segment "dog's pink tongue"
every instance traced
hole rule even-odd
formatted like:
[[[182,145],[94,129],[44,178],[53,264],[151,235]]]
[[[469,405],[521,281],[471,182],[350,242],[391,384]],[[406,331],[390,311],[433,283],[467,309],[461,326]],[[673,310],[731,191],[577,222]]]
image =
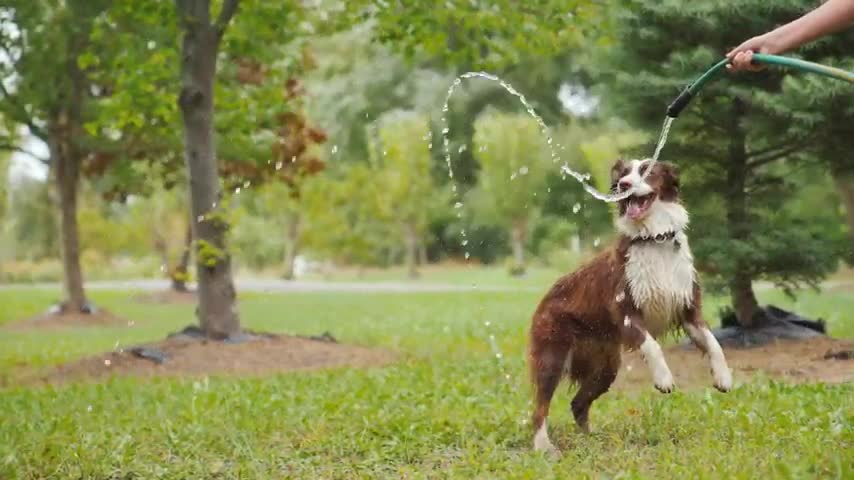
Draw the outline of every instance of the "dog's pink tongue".
[[[627,206],[627,215],[629,218],[634,220],[639,218],[642,214],[642,210],[641,205],[637,202],[630,202]]]

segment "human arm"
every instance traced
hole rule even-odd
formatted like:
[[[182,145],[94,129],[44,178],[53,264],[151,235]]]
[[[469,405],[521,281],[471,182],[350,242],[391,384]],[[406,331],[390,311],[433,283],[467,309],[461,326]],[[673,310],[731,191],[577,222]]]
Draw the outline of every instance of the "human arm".
[[[834,33],[847,27],[854,23],[854,0],[828,0],[819,7],[795,20],[764,34],[749,39],[726,54],[731,63],[727,67],[732,71],[748,70],[753,71],[759,70],[763,67],[751,63],[754,52],[772,54],[784,53],[824,36]]]

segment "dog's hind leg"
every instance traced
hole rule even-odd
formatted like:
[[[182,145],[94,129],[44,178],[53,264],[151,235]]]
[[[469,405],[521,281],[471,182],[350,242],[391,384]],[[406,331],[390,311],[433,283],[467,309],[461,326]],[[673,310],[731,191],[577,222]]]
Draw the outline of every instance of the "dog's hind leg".
[[[556,455],[557,450],[549,439],[547,428],[547,418],[552,397],[561,379],[565,362],[569,349],[569,345],[558,343],[546,343],[532,342],[529,360],[533,382],[536,392],[536,404],[532,419],[533,427],[535,432],[534,441],[534,450],[543,451]]]
[[[573,353],[571,376],[578,383],[579,388],[571,403],[571,409],[577,425],[582,432],[589,433],[589,412],[591,404],[599,397],[608,391],[617,376],[620,364],[620,345],[601,345],[591,348],[580,349],[577,354]]]

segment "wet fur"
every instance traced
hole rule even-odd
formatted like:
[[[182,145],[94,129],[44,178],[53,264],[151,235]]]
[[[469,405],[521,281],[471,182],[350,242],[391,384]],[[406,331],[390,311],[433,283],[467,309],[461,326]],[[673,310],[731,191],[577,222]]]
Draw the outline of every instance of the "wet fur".
[[[566,379],[579,387],[570,406],[578,427],[587,432],[590,405],[610,388],[619,371],[622,349],[641,349],[656,379],[656,387],[665,392],[672,390],[672,380],[658,345],[653,339],[682,329],[689,324],[698,337],[708,328],[701,318],[701,289],[693,269],[693,261],[684,231],[688,222],[687,214],[679,202],[679,176],[672,164],[656,163],[646,179],[641,176],[643,163],[618,161],[611,172],[615,189],[618,181],[645,182],[639,192],[654,192],[655,196],[646,216],[638,223],[625,218],[627,199],[618,203],[618,215],[615,225],[621,235],[614,245],[601,253],[574,272],[557,280],[538,305],[532,319],[528,354],[530,373],[535,389],[535,408],[532,419],[535,432],[535,449],[556,451],[549,440],[545,421],[553,393],[561,380]],[[675,230],[679,246],[671,253],[660,249],[675,248],[675,243],[633,243],[635,237],[658,234],[662,228]],[[640,275],[632,269],[633,256],[647,255],[651,252],[663,263]],[[721,372],[721,390],[729,389],[726,376]],[[701,339],[694,341],[705,354],[708,345]],[[681,268],[679,280],[666,277]],[[653,308],[655,302],[662,303],[664,312]],[[719,354],[717,369],[726,368]],[[638,302],[633,292],[644,296]]]

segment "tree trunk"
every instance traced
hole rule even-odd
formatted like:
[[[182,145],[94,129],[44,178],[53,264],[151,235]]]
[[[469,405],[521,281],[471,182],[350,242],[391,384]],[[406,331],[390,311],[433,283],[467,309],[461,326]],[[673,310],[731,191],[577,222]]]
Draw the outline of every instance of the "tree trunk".
[[[526,269],[525,262],[524,247],[526,239],[527,227],[527,223],[525,219],[518,219],[513,221],[511,228],[511,243],[513,258],[513,264],[511,268],[511,274],[516,276],[524,274]]]
[[[77,216],[78,189],[80,175],[81,153],[76,142],[82,135],[84,98],[87,87],[86,77],[80,69],[77,58],[84,48],[86,39],[83,29],[71,32],[68,38],[66,71],[68,83],[58,96],[59,106],[51,115],[48,121],[47,141],[51,161],[55,169],[55,178],[59,198],[61,247],[63,266],[63,281],[66,297],[62,306],[64,311],[89,313],[88,304],[83,285],[83,275],[80,260],[79,231]]]
[[[51,160],[56,167],[55,179],[59,196],[61,243],[61,248],[63,267],[63,283],[65,291],[65,300],[61,309],[66,312],[83,312],[88,303],[83,286],[83,275],[80,260],[79,232],[77,216],[77,206],[80,169],[80,163],[67,137],[61,133],[53,133],[60,138],[52,139],[50,149]],[[60,131],[65,129],[59,126]]]
[[[175,292],[188,292],[187,283],[193,238],[192,229],[192,222],[187,227],[184,245],[181,255],[177,264],[170,272],[171,287]]]
[[[240,326],[236,303],[236,295],[231,272],[231,259],[226,247],[227,221],[218,206],[221,196],[213,129],[214,83],[218,50],[224,26],[210,24],[209,0],[189,0],[178,3],[183,29],[181,61],[181,90],[178,103],[181,110],[184,130],[185,159],[189,174],[189,187],[191,204],[193,237],[197,245],[196,259],[199,304],[197,310],[201,328],[207,337],[221,339],[240,333]]]
[[[580,237],[577,233],[573,233],[570,238],[570,251],[574,254],[579,254],[581,251],[581,241]]]
[[[419,239],[416,226],[411,222],[406,222],[403,227],[404,231],[405,253],[407,272],[409,278],[417,278],[419,274],[417,266]]]
[[[854,243],[854,171],[845,171],[841,168],[831,165],[831,171],[835,187],[845,209],[848,238]]]
[[[427,248],[423,240],[419,240],[417,249],[418,253],[418,260],[417,264],[420,266],[426,266],[428,263]]]
[[[288,219],[286,234],[286,247],[284,263],[284,271],[283,278],[287,280],[291,280],[295,279],[295,262],[299,252],[300,244],[300,234],[301,220],[299,214],[295,213]]]
[[[739,99],[733,99],[733,117],[730,127],[729,159],[727,165],[727,179],[726,214],[729,236],[733,241],[740,242],[749,240],[751,233],[748,200],[745,188],[749,172],[747,164],[746,137],[741,121],[743,114],[743,105]],[[746,327],[755,326],[762,318],[760,309],[752,287],[752,274],[748,261],[738,256],[735,260],[735,270],[729,282],[731,301],[740,325]]]

